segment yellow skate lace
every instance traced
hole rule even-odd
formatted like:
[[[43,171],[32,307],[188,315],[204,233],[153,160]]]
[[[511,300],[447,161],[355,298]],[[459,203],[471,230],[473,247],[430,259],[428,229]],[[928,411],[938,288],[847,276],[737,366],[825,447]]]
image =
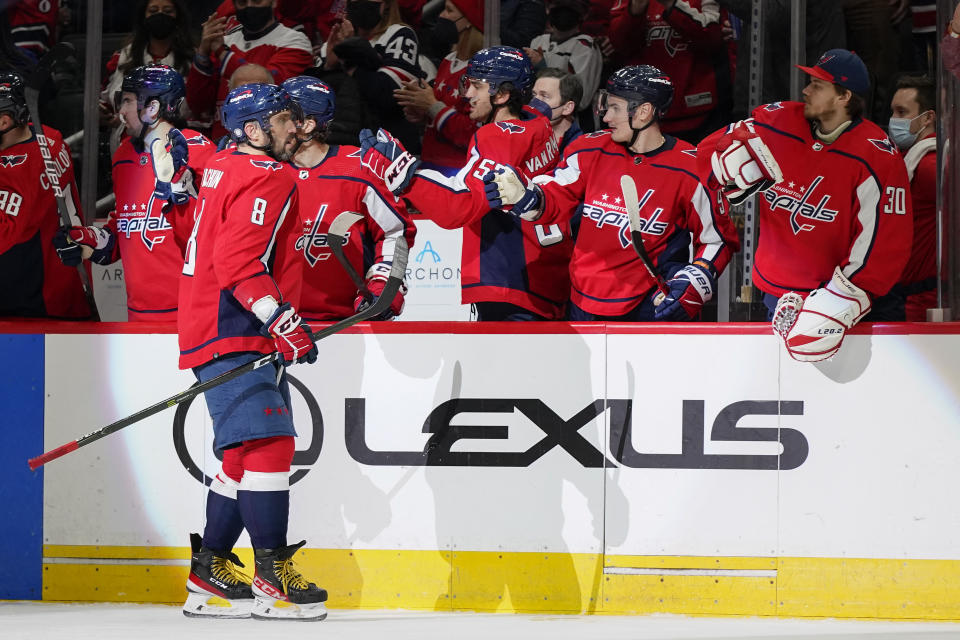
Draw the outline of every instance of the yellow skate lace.
[[[292,559],[289,558],[285,560],[274,560],[274,569],[282,584],[284,593],[289,593],[288,586],[291,586],[297,589],[304,590],[309,589],[309,584],[305,578],[294,568]]]
[[[244,584],[248,585],[252,584],[251,578],[237,568],[233,562],[224,558],[214,557],[211,567],[211,573],[217,578],[229,584]]]

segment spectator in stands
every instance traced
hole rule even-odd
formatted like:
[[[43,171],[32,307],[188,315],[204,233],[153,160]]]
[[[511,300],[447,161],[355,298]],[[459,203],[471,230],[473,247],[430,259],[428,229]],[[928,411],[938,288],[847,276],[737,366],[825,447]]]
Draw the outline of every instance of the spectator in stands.
[[[319,78],[334,90],[336,98],[334,118],[329,124],[327,143],[337,145],[357,145],[359,141],[359,134],[362,129],[377,126],[361,92],[357,73],[358,69],[363,69],[359,77],[376,72],[382,63],[368,40],[354,35],[343,40],[333,48],[339,62],[330,68],[325,67],[321,57],[320,66],[309,69],[306,74]]]
[[[149,64],[164,64],[174,69],[183,76],[187,75],[194,52],[194,45],[189,31],[190,17],[186,0],[138,0],[134,13],[134,22],[128,42],[118,51],[114,52],[106,67],[108,75],[100,96],[100,106],[103,122],[112,128],[110,141],[112,153],[118,148],[124,129],[117,116],[116,99],[124,77],[137,68]]]
[[[900,77],[891,104],[892,116],[889,122],[889,136],[902,152],[910,181],[910,195],[913,213],[913,238],[910,256],[899,281],[888,294],[874,301],[874,309],[868,317],[867,321],[926,321],[926,309],[937,307],[937,279],[936,246],[937,239],[936,206],[937,189],[936,90],[934,82],[929,77]]]
[[[251,63],[242,66],[237,69],[230,78],[227,89],[232,90],[237,87],[242,85],[256,83],[269,84],[273,84],[273,76],[266,68],[261,65]]]
[[[447,0],[431,35],[431,41],[446,42],[449,51],[440,64],[433,87],[423,86],[418,82],[410,82],[394,92],[398,103],[404,108],[405,117],[412,122],[426,122],[423,142],[423,156],[428,165],[450,176],[462,167],[470,140],[477,129],[477,125],[469,116],[470,107],[461,86],[463,75],[470,58],[482,48],[483,5],[481,0]]]
[[[0,10],[0,70],[9,71],[15,71],[21,74],[27,72],[36,62],[21,49],[17,47],[11,34],[8,11],[6,10]]]
[[[566,146],[583,133],[576,119],[576,108],[583,95],[583,88],[578,77],[561,69],[547,67],[540,70],[537,74],[533,90],[533,97],[540,100],[550,107],[551,111],[550,119],[554,134],[559,144],[559,151],[563,157]]]
[[[275,0],[232,0],[238,27],[227,30],[228,18],[214,13],[204,24],[200,43],[187,77],[187,102],[194,115],[212,122],[212,137],[219,138],[226,132],[219,120],[219,108],[226,96],[229,79],[238,67],[251,63],[260,64],[269,70],[276,84],[301,73],[312,63],[312,46],[305,35],[282,24],[276,19]]]
[[[884,122],[889,114],[889,108],[895,76],[900,64],[900,39],[894,27],[902,20],[905,13],[901,11],[900,0],[843,0],[842,5],[846,27],[847,49],[855,51],[866,64],[872,79],[872,93],[867,99],[866,117],[876,122]]]
[[[732,109],[732,65],[728,44],[723,38],[721,22],[726,15],[716,0],[692,0],[681,2],[674,0],[626,0],[612,10],[610,38],[622,65],[648,64],[660,69],[670,76],[675,88],[675,97],[661,125],[663,131],[694,144],[729,120]]]
[[[960,4],[958,4],[955,11],[946,33],[941,43],[941,52],[944,68],[951,72],[955,76],[960,80]]]
[[[534,66],[535,71],[548,67],[562,70],[576,75],[582,85],[582,96],[577,105],[577,111],[591,111],[594,96],[599,86],[602,67],[602,55],[599,48],[595,45],[593,37],[581,32],[581,25],[588,12],[589,6],[587,0],[550,0],[548,7],[548,24],[546,33],[539,35],[533,39],[525,50]]]
[[[60,18],[60,0],[21,0],[17,2],[5,3],[10,5],[8,18],[10,23],[12,37],[16,45],[37,61],[58,41],[58,29]]]
[[[518,48],[527,47],[534,37],[544,32],[546,27],[546,9],[543,0],[500,0],[500,37],[502,45]]]
[[[373,57],[364,52],[360,42],[350,40],[351,74],[357,82],[362,98],[379,126],[388,129],[413,153],[420,153],[420,135],[418,127],[405,118],[402,107],[395,98],[393,91],[423,77],[419,57],[419,41],[413,29],[401,20],[399,0],[349,0],[346,7],[346,20],[333,28],[330,37],[321,50],[322,67],[327,70],[336,69],[340,62],[339,46],[354,35],[367,41],[372,49]],[[380,67],[371,70],[370,61],[380,58]]]

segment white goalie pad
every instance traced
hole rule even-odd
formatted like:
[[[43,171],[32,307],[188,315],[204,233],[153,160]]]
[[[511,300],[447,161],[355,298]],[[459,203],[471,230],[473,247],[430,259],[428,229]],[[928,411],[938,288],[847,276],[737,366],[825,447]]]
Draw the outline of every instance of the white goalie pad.
[[[851,283],[837,267],[831,280],[826,286],[815,290],[804,300],[792,326],[786,327],[787,307],[783,307],[784,312],[781,316],[781,326],[774,326],[783,337],[788,352],[795,360],[809,362],[820,361],[831,357],[837,353],[847,332],[870,310],[871,304],[868,294]],[[781,311],[781,303],[776,311]],[[778,322],[776,312],[774,322]]]

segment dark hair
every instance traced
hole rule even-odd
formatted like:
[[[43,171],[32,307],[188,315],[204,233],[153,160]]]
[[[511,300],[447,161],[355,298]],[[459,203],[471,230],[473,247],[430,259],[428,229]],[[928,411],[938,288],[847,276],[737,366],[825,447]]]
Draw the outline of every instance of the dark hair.
[[[183,73],[188,69],[194,53],[194,46],[190,29],[190,15],[186,0],[171,0],[176,10],[176,27],[171,38],[172,52],[174,57],[173,68],[179,72]],[[143,65],[142,52],[146,51],[149,41],[149,36],[145,28],[146,10],[150,0],[138,0],[134,12],[134,20],[130,38],[126,43],[130,48],[130,59],[119,67],[120,75],[125,76],[134,69]]]
[[[497,92],[498,95],[501,91],[507,92],[509,96],[507,101],[501,105],[496,105],[494,102],[496,95],[491,96],[491,104],[495,109],[499,106],[505,108],[509,113],[518,115],[522,113],[523,107],[530,101],[532,94],[532,88],[528,87],[522,91],[515,88],[512,82],[507,81],[501,83]]]
[[[852,121],[862,117],[865,110],[866,103],[863,97],[849,89],[838,84],[832,84],[838,96],[842,96],[846,92],[850,92],[850,97],[846,107],[846,112],[848,119]]]
[[[540,70],[536,75],[536,79],[545,78],[555,78],[559,80],[559,89],[562,103],[573,101],[578,108],[583,96],[583,85],[579,78],[575,75],[556,68],[547,67]]]
[[[920,108],[920,112],[932,111],[936,111],[936,94],[935,83],[928,76],[903,76],[899,78],[896,86],[896,90],[907,89],[916,89],[916,101]]]

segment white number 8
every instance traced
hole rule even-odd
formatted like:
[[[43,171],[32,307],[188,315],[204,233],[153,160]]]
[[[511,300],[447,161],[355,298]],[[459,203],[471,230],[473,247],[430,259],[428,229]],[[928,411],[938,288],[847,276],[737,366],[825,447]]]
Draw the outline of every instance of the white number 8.
[[[251,218],[251,222],[262,226],[264,222],[264,215],[267,205],[267,201],[261,198],[255,198]]]

